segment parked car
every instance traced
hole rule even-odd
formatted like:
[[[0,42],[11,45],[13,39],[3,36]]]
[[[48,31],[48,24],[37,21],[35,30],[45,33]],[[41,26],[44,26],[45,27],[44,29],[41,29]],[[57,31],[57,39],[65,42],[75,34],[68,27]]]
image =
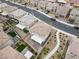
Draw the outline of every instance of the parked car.
[[[75,29],[79,29],[79,27],[74,27]]]
[[[52,21],[56,21],[56,19],[50,18]]]

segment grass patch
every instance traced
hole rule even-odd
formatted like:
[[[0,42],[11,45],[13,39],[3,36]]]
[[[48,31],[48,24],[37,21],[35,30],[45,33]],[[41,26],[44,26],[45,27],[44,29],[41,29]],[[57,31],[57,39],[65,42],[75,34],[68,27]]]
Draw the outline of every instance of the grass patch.
[[[20,52],[22,52],[26,46],[24,44],[18,45],[20,44],[17,44],[18,48],[16,50]]]

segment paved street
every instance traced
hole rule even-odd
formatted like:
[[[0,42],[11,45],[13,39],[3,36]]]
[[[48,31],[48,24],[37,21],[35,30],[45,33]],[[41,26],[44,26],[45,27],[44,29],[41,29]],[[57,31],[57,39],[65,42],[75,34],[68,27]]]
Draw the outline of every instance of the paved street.
[[[13,6],[17,6],[18,8],[23,9],[23,10],[32,14],[41,20],[50,25],[56,28],[66,32],[73,35],[78,36],[79,36],[79,30],[76,29],[72,27],[65,24],[61,23],[60,22],[51,20],[51,19],[52,18],[48,17],[42,13],[38,12],[35,10],[34,10],[27,8],[14,4],[11,3],[7,1],[3,0],[1,1],[3,2]]]

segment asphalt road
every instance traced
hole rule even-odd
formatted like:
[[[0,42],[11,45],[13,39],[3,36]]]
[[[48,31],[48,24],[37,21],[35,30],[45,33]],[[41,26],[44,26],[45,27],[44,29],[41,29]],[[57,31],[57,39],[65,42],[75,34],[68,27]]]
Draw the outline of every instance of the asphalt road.
[[[9,4],[9,5],[18,7],[19,9],[23,9],[23,10],[32,14],[36,17],[48,24],[56,28],[68,33],[76,36],[79,36],[79,30],[74,28],[74,27],[69,26],[65,24],[61,23],[60,22],[51,20],[51,18],[50,18],[45,15],[41,13],[36,11],[37,10],[34,10],[24,7],[14,4],[4,0],[0,0],[3,2]]]

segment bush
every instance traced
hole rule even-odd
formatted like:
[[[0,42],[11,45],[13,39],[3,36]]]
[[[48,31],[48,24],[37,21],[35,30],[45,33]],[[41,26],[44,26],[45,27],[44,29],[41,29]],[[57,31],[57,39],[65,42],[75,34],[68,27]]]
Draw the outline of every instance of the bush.
[[[26,33],[30,32],[28,30],[24,28],[23,31]]]
[[[7,33],[9,34],[9,35],[13,37],[17,36],[16,35],[16,33],[12,31]]]

